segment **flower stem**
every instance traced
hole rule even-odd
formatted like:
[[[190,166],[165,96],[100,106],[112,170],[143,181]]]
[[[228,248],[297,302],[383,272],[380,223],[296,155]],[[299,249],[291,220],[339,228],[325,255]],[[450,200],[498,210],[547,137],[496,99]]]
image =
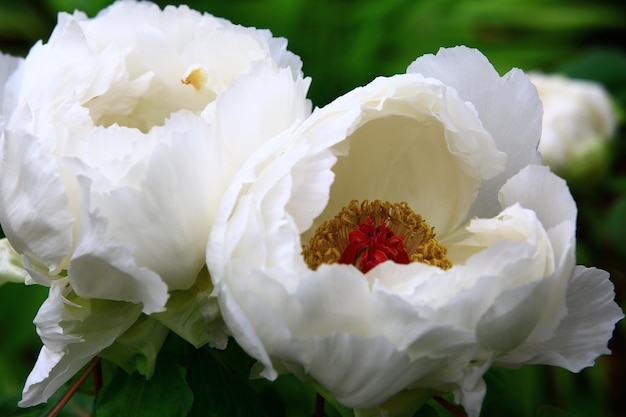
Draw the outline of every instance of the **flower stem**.
[[[52,417],[56,415],[67,403],[78,389],[80,386],[93,370],[99,365],[100,361],[99,357],[95,357],[88,365],[84,370],[66,393],[60,400],[53,409],[46,417]]]
[[[315,413],[315,417],[324,417],[324,397],[318,393],[316,396]]]
[[[99,393],[103,383],[102,376],[102,366],[100,361],[98,360],[94,368],[93,369],[94,391],[94,401],[97,400]]]
[[[469,417],[464,412],[460,410],[445,399],[443,397],[437,396],[433,396],[434,400],[436,401],[445,408],[457,417]]]

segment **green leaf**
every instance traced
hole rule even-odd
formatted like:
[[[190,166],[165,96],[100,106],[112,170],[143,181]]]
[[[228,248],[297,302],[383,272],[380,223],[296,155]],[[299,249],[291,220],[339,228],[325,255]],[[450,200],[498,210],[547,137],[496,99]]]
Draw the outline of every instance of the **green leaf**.
[[[286,373],[279,375],[277,379],[273,381],[269,381],[265,379],[255,379],[250,383],[266,406],[267,414],[273,417],[310,417],[314,415],[316,404],[316,399],[317,393],[311,385],[304,382],[292,374]],[[334,409],[333,405],[326,402],[325,407],[325,417],[341,417],[342,415]]]
[[[37,334],[33,320],[39,307],[46,298],[48,293],[48,288],[37,285],[27,286],[23,284],[8,283],[0,287],[0,395],[11,394],[20,395],[26,379],[34,364],[41,346],[41,342]],[[0,415],[13,415],[0,412]]]
[[[624,238],[624,233],[626,233],[626,196],[623,196],[612,205],[606,218],[606,231],[609,242],[615,251],[623,255],[626,255],[626,241]]]
[[[141,315],[137,321],[110,346],[100,353],[100,357],[111,361],[122,367],[128,374],[137,371],[146,377],[150,378],[153,373],[158,354],[169,332],[167,328],[151,317]]]
[[[537,407],[532,417],[576,417],[576,415],[570,413],[556,407],[547,405],[542,405]]]
[[[626,104],[626,54],[622,50],[607,48],[599,48],[588,51],[572,61],[567,63],[561,68],[561,72],[570,77],[592,80],[601,83],[620,101],[622,105]]]
[[[449,417],[445,414],[443,414],[445,411],[441,413],[435,408],[433,407],[428,403],[426,403],[412,416],[415,417]]]
[[[252,389],[248,377],[252,359],[240,349],[238,345],[231,341],[225,350],[207,348],[191,351],[189,358],[190,365],[187,376],[187,382],[193,392],[194,400],[188,417],[219,417],[223,416],[236,417],[265,417],[264,405]]]
[[[52,10],[67,11],[65,12],[71,13],[75,10],[80,10],[84,12],[89,16],[94,16],[102,9],[109,5],[113,1],[109,0],[46,0]]]
[[[510,387],[509,382],[510,376],[508,372],[501,368],[491,367],[485,374],[483,378],[487,386],[487,392],[482,404],[496,403],[501,397],[502,393],[506,391]]]
[[[153,377],[148,380],[143,376],[137,373],[128,374],[118,367],[110,382],[104,385],[97,400],[97,417],[117,417],[122,416],[145,417],[177,417],[186,416],[190,409],[194,399],[193,395],[185,380],[184,370],[172,354],[162,354],[158,359]]]
[[[409,417],[414,415],[429,399],[433,397],[433,392],[429,390],[404,390],[389,399],[379,406],[369,409],[355,409],[355,417],[376,417],[380,416],[397,417]]]
[[[228,340],[225,330],[226,326],[221,318],[216,298],[210,296],[213,290],[213,285],[208,271],[205,266],[198,275],[194,284],[191,288],[184,290],[171,291],[166,306],[166,311],[151,315],[154,319],[158,320],[174,332],[193,345],[198,348],[206,344],[222,349],[226,347]],[[198,300],[203,300],[203,306],[199,305]]]
[[[36,416],[38,411],[44,407],[33,407],[25,409],[17,407],[17,402],[21,399],[21,395],[17,393],[9,396],[4,396],[0,397],[0,415],[4,416],[21,417],[32,417]]]

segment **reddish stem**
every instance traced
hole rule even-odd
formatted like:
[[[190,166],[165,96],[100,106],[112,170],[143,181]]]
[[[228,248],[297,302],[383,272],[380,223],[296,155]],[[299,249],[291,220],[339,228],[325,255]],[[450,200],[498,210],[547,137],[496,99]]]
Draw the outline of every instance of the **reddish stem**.
[[[92,360],[84,370],[66,393],[60,400],[53,409],[46,417],[53,417],[62,409],[75,393],[83,382],[100,362],[99,358],[97,357]]]
[[[460,410],[445,399],[442,397],[438,396],[434,396],[434,400],[436,401],[445,408],[453,414],[458,417],[469,417],[464,412]]]
[[[93,369],[94,391],[94,399],[97,400],[99,393],[103,383],[102,374],[102,366],[100,360],[99,362],[98,360],[96,365]]]
[[[317,417],[324,417],[324,397],[318,393],[316,397],[315,412],[314,416]]]

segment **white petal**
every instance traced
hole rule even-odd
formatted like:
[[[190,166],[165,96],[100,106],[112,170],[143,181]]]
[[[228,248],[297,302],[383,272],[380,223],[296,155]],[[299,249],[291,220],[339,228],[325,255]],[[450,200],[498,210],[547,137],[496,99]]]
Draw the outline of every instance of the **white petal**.
[[[223,147],[211,134],[210,127],[199,118],[189,114],[176,114],[164,126],[152,129],[144,140],[159,143],[159,136],[167,137],[167,141],[156,146],[145,163],[147,167],[138,188],[133,183],[114,185],[109,189],[94,193],[90,209],[107,220],[106,237],[133,246],[132,255],[138,267],[147,268],[160,276],[168,286],[169,290],[189,289],[205,263],[206,244],[213,219],[227,180],[221,177],[227,161]]]
[[[545,229],[549,229],[565,221],[576,224],[577,209],[576,204],[565,181],[551,172],[548,167],[537,165],[529,165],[506,182],[500,190],[498,198],[503,208],[515,203],[519,203],[524,207],[532,209],[538,216]]]
[[[543,340],[553,334],[554,329],[566,313],[565,296],[570,278],[576,263],[575,246],[575,235],[577,207],[564,180],[551,173],[547,167],[535,165],[529,165],[514,176],[503,186],[499,194],[500,201],[503,206],[515,203],[533,210],[547,231],[553,253],[555,276],[549,279],[554,280],[553,287],[550,291],[552,296],[551,301],[543,304],[543,316],[541,321],[533,331],[532,336],[533,340]]]
[[[15,251],[7,239],[5,238],[0,239],[0,286],[6,282],[19,282],[24,283],[27,275],[26,271],[23,269],[19,254]]]
[[[592,365],[597,357],[603,354],[610,354],[607,344],[612,335],[616,323],[625,316],[614,300],[614,287],[610,281],[608,273],[602,270],[577,266],[567,289],[567,308],[568,312],[555,331],[553,337],[548,340],[539,342],[528,341],[512,352],[497,357],[497,364],[515,366],[523,363],[530,364],[543,364],[559,366],[575,372]]]
[[[77,177],[86,177],[90,179],[92,192],[97,193],[108,193],[111,189],[124,185],[135,188],[140,188],[141,182],[145,177],[148,163],[150,156],[156,147],[169,141],[166,135],[149,137],[137,129],[114,125],[106,128],[99,126],[89,130],[84,137],[77,138],[72,144],[64,149],[64,158],[59,162],[63,177],[66,184],[74,184],[74,188],[81,188],[76,182]]]
[[[543,312],[540,306],[550,303],[549,291],[551,282],[546,279],[532,282],[522,286],[505,291],[496,298],[488,310],[481,318],[476,329],[477,336],[482,346],[491,351],[507,351],[515,348],[525,341],[539,321]],[[526,265],[521,265],[519,269],[523,269]]]
[[[19,65],[23,62],[23,58],[11,56],[0,52],[0,127],[2,124],[3,118],[6,118],[8,114],[12,111],[13,102],[15,99],[12,85],[7,85],[7,82],[17,69]]]
[[[86,246],[91,242],[91,247],[82,253],[83,248],[79,247],[71,261],[68,274],[72,286],[79,295],[89,298],[99,298],[107,300],[120,300],[143,304],[143,311],[147,314],[163,311],[168,297],[167,287],[157,274],[145,268],[138,268],[133,261],[130,248],[120,245],[116,245],[110,241],[103,245],[101,241],[89,242],[86,238],[82,243]],[[97,274],[92,273],[97,270]]]
[[[35,323],[44,344],[34,368],[28,377],[25,386],[22,399],[18,404],[22,407],[28,407],[47,401],[50,396],[102,350],[112,344],[118,336],[131,326],[141,313],[141,308],[133,304],[96,300],[72,299],[72,304],[68,303],[63,294],[63,285],[53,285],[49,296],[40,309],[35,319]]]
[[[143,310],[146,314],[163,311],[168,297],[168,287],[157,274],[148,269],[137,266],[133,258],[133,247],[113,240],[105,240],[103,236],[107,221],[91,215],[91,226],[84,231],[72,257],[68,270],[68,276],[73,289],[82,297],[110,300],[126,301],[143,304]]]
[[[310,113],[310,103],[305,97],[311,80],[299,78],[294,81],[290,69],[278,69],[269,63],[263,62],[254,66],[249,74],[243,76],[233,83],[227,91],[218,98],[215,104],[215,115],[205,114],[216,126],[216,137],[223,139],[231,166],[239,168],[254,150],[258,149],[266,142],[306,118]]]
[[[17,252],[30,256],[45,264],[51,273],[57,273],[66,266],[67,258],[71,251],[74,216],[69,207],[69,202],[64,185],[59,175],[57,164],[53,156],[45,152],[35,137],[20,132],[8,132],[4,142],[4,160],[0,161],[0,222],[7,237]]]
[[[492,362],[487,362],[482,366],[476,366],[468,367],[463,370],[464,376],[463,381],[461,386],[453,391],[454,393],[455,402],[462,404],[469,417],[479,417],[482,406],[482,403],[487,391],[487,387],[485,382],[482,377],[489,367]]]
[[[428,379],[430,374],[435,374],[447,366],[448,357],[443,354],[414,359],[410,359],[406,352],[401,351],[391,342],[382,337],[361,337],[347,333],[335,333],[323,338],[308,340],[306,349],[315,352],[309,363],[303,364],[303,369],[320,384],[333,393],[337,400],[348,407],[369,408],[379,405],[408,386],[420,388],[411,384],[421,378]]]
[[[320,214],[328,200],[330,187],[334,179],[334,175],[331,169],[337,161],[336,157],[328,150],[324,150],[318,153],[311,153],[293,166],[291,173],[293,182],[291,195],[285,207],[286,211],[292,215],[295,223],[300,231],[304,231],[309,229],[314,219]]]
[[[493,216],[500,210],[495,201],[495,195],[505,181],[512,175],[528,164],[541,162],[537,148],[541,133],[542,106],[534,87],[522,71],[515,68],[501,78],[488,60],[479,51],[465,47],[446,48],[441,48],[436,55],[424,55],[411,64],[407,71],[419,73],[427,77],[433,77],[455,88],[462,99],[470,102],[475,107],[484,126],[492,135],[499,149],[508,155],[506,171],[485,183],[481,189],[472,213],[485,217]]]

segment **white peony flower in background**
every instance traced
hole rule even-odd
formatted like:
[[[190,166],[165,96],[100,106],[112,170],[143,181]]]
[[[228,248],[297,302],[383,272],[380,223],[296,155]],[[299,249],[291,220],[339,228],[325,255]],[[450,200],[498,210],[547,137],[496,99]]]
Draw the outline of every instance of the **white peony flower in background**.
[[[207,343],[224,344],[226,338],[209,340],[195,297],[211,290],[205,266],[206,243],[217,206],[231,178],[244,160],[266,142],[310,115],[310,104],[306,99],[309,80],[302,77],[300,59],[286,50],[286,40],[272,37],[269,31],[242,27],[183,6],[161,8],[149,2],[119,1],[89,20],[83,13],[59,14],[58,23],[47,43],[38,42],[24,59],[2,56],[0,66],[3,87],[0,153],[0,223],[7,237],[29,275],[28,281],[52,287],[34,322],[45,345],[25,386],[21,406],[30,406],[47,400],[64,382],[132,326],[142,314],[149,314],[196,345]],[[161,331],[153,343],[161,343],[164,337]]]
[[[560,75],[533,72],[528,75],[536,88],[543,105],[543,119],[542,132],[539,149],[545,163],[558,173],[574,169],[574,165],[588,165],[587,174],[595,168],[594,164],[606,164],[606,158],[601,156],[602,148],[615,134],[617,127],[616,116],[609,94],[601,84],[591,81],[568,78]],[[596,153],[600,155],[600,161],[595,160]]]
[[[343,96],[315,112],[296,131],[282,156],[262,168],[262,159],[250,159],[230,187],[217,214],[207,250],[207,260],[224,320],[240,345],[265,366],[262,375],[273,380],[282,366],[333,395],[338,401],[364,415],[411,415],[430,395],[451,391],[471,416],[478,416],[485,393],[484,373],[493,365],[516,367],[526,363],[558,365],[575,372],[592,364],[597,356],[608,353],[607,343],[622,312],[613,300],[613,287],[606,272],[575,265],[576,206],[564,181],[542,166],[536,149],[541,129],[541,102],[524,72],[514,69],[501,78],[483,55],[472,49],[457,47],[417,59],[404,74],[376,80]]]

